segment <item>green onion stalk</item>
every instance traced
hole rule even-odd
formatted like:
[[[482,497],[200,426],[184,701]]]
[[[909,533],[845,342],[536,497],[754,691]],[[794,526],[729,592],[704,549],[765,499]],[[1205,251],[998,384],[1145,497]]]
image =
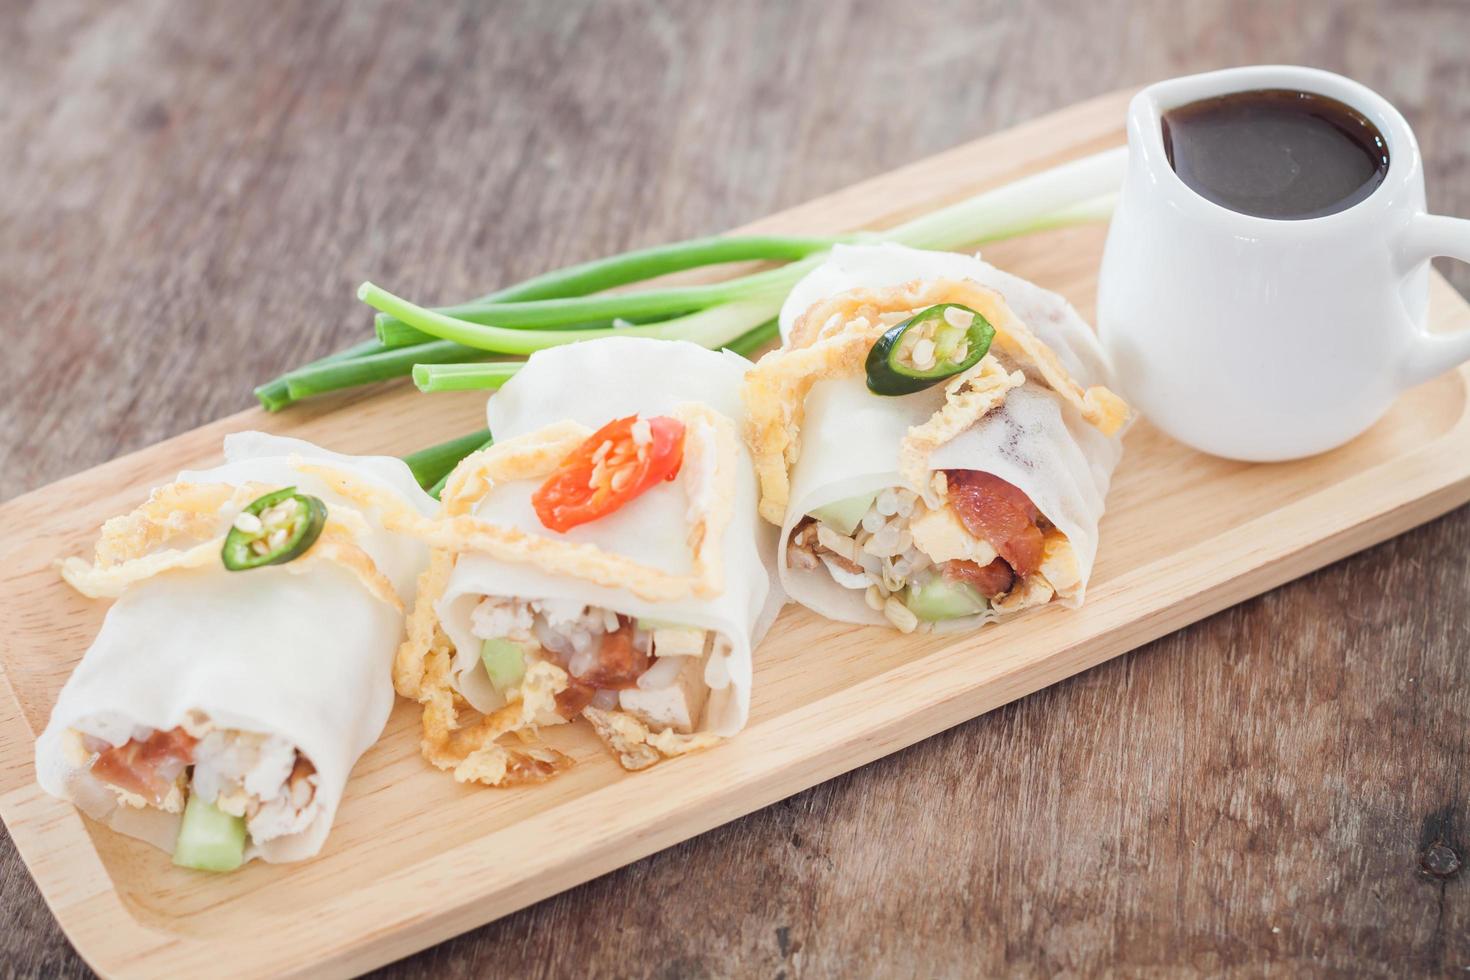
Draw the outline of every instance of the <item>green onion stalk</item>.
[[[1041,230],[1106,219],[1112,212],[1127,157],[1121,148],[1086,157],[975,196],[882,232],[835,238],[761,236],[703,238],[636,251],[555,271],[463,304],[437,308],[422,307],[369,282],[359,287],[359,298],[377,311],[375,339],[292,371],[256,390],[263,405],[273,411],[304,397],[409,374],[423,391],[492,390],[512,376],[519,362],[495,358],[520,357],[554,346],[612,335],[688,340],[712,348],[728,347],[750,355],[776,336],[774,319],[790,289],[840,241],[892,242],[918,248],[955,250]],[[785,262],[780,266],[721,282],[611,293],[607,290],[690,269],[737,261]]]

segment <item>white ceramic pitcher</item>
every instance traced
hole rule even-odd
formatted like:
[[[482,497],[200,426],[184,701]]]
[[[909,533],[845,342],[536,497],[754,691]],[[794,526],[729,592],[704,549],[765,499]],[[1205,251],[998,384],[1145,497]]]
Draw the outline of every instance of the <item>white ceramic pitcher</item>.
[[[1332,73],[1293,66],[1256,66],[1184,77],[1149,86],[1131,101],[1128,120],[1129,167],[1106,244],[1098,295],[1098,332],[1114,364],[1121,393],[1161,429],[1190,446],[1217,455],[1250,461],[1273,461],[1307,456],[1342,445],[1379,419],[1402,391],[1470,359],[1470,331],[1435,336],[1425,332],[1429,259],[1442,254],[1470,262],[1470,221],[1426,214],[1422,165],[1415,137],[1399,111],[1363,85]],[[1166,158],[1160,117],[1167,110],[1212,96],[1258,89],[1294,89],[1336,98],[1369,118],[1388,142],[1390,164],[1381,185],[1361,202],[1341,212],[1305,220],[1275,220],[1242,214],[1213,203],[1183,183]]]

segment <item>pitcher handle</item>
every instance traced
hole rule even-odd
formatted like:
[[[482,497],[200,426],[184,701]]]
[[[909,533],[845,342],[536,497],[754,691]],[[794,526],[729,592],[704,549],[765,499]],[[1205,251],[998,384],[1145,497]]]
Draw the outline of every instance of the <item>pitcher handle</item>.
[[[1439,215],[1419,214],[1410,222],[1399,249],[1400,268],[1406,273],[1428,260],[1442,256],[1470,263],[1470,220]],[[1427,381],[1470,360],[1470,328],[1451,333],[1431,333],[1413,325],[1415,336],[1402,372],[1405,387]]]

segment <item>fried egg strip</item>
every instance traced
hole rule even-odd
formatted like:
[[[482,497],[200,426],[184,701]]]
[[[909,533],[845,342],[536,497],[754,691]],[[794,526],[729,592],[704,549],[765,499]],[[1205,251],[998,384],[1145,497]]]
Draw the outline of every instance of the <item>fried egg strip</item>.
[[[457,781],[501,787],[545,780],[574,765],[570,757],[536,741],[537,723],[554,716],[556,695],[568,685],[567,674],[554,664],[542,661],[530,664],[520,685],[508,693],[508,703],[495,711],[466,723],[469,707],[451,686],[455,650],[435,618],[434,605],[442,593],[453,565],[453,553],[437,551],[420,579],[420,595],[410,620],[409,634],[394,658],[394,686],[400,695],[421,703],[421,753],[434,767],[451,772]],[[514,734],[521,745],[509,746],[500,743],[501,738]]]
[[[716,745],[723,740],[720,736],[708,733],[681,734],[667,729],[654,733],[640,720],[621,710],[608,711],[588,706],[582,715],[589,720],[598,736],[626,770],[633,771],[645,769],[664,759],[686,754]]]
[[[917,280],[885,289],[855,289],[840,293],[813,305],[797,321],[791,332],[791,347],[800,348],[839,328],[835,325],[859,319],[875,320],[882,314],[898,310],[916,310],[942,303],[960,303],[980,313],[995,330],[993,345],[1013,360],[1025,372],[1040,379],[1080,411],[1084,419],[1108,436],[1116,433],[1127,420],[1131,411],[1124,401],[1104,386],[1095,386],[1084,390],[1067,372],[1055,355],[1009,308],[1000,294],[969,279]]]
[[[555,712],[555,695],[566,688],[569,679],[562,669],[544,660],[529,664],[521,684],[509,692],[506,705],[464,726],[461,721],[459,706],[449,681],[454,653],[446,641],[431,652],[419,701],[423,704],[421,749],[425,758],[436,767],[451,772],[458,782],[476,782],[490,786],[507,786],[545,780],[570,767],[575,761],[561,752],[540,744],[527,744],[524,736],[533,734],[539,718]],[[523,746],[513,747],[499,743],[503,735],[520,735]]]
[[[438,642],[449,643],[439,626],[435,606],[447,587],[454,564],[454,554],[446,550],[436,549],[431,552],[429,565],[418,577],[415,603],[406,623],[406,636],[396,653],[393,668],[393,682],[399,696],[420,701],[428,656]]]
[[[334,490],[364,507],[376,509],[386,529],[414,536],[436,550],[482,553],[498,561],[529,564],[549,574],[576,578],[609,588],[623,588],[649,601],[669,601],[690,596],[711,597],[723,591],[723,536],[733,516],[737,453],[733,423],[705,406],[685,402],[672,413],[686,424],[685,459],[681,471],[690,501],[688,538],[692,568],[690,574],[675,574],[633,560],[590,543],[575,542],[491,522],[472,515],[473,507],[500,484],[549,475],[593,433],[576,422],[560,422],[466,456],[452,473],[441,496],[445,516],[427,519],[395,495],[358,483],[331,466],[302,463],[300,469],[326,480]]]
[[[154,489],[146,502],[127,515],[111,518],[104,523],[95,550],[95,564],[106,567],[144,556],[158,546],[175,537],[199,539],[211,537],[218,531],[224,513],[234,514],[271,489],[268,485],[254,482],[236,486],[220,483],[207,484],[175,482]]]
[[[807,347],[784,348],[769,352],[747,373],[742,391],[747,411],[745,434],[760,487],[760,516],[779,527],[783,520],[790,490],[790,469],[800,456],[800,437],[806,396],[819,381],[859,374],[869,350],[886,328],[881,322],[862,320],[850,323],[851,331],[820,338]]]
[[[129,515],[106,522],[98,548],[96,565],[74,556],[60,562],[60,573],[66,582],[87,598],[118,598],[129,587],[168,571],[223,565],[220,556],[227,533],[219,533],[189,547],[151,551],[159,543],[186,533],[193,537],[216,531],[251,501],[276,488],[261,483],[240,485],[175,483],[156,489],[148,502]],[[403,604],[395,589],[356,540],[370,529],[365,519],[355,509],[332,507],[319,538],[306,553],[281,567],[291,573],[302,574],[321,561],[332,561],[352,573],[374,597],[403,612]]]

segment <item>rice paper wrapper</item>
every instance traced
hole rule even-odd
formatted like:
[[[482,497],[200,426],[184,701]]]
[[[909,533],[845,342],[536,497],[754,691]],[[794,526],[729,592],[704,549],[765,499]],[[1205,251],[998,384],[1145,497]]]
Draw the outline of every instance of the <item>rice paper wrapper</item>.
[[[930,470],[969,469],[986,471],[1020,488],[1072,543],[1084,587],[1064,603],[1080,606],[1097,551],[1099,527],[1112,474],[1122,454],[1121,439],[1107,437],[1083,420],[1077,410],[1043,385],[1030,381],[1009,393],[1003,405],[931,455]],[[816,384],[807,398],[800,457],[792,472],[791,498],[781,536],[783,545],[804,515],[827,504],[905,483],[899,475],[898,449],[909,428],[927,420],[944,402],[943,385],[903,397],[876,396],[859,377],[828,380]],[[1068,372],[1083,386],[1109,383],[1108,365],[1093,332],[1064,298],[970,256],[887,245],[835,247],[831,259],[799,281],[783,307],[780,322],[783,338],[806,309],[823,298],[854,288],[884,288],[917,279],[971,279],[1000,293],[1015,315],[1055,352]],[[868,607],[861,592],[838,585],[823,569],[808,571],[789,568],[783,546],[779,567],[782,586],[792,599],[833,620],[886,625],[883,614]],[[991,613],[937,624],[939,630],[969,629],[997,616]]]
[[[403,630],[403,616],[367,591],[350,571],[324,560],[302,575],[269,566],[237,574],[213,567],[168,571],[131,587],[109,609],[100,632],[63,689],[37,745],[36,766],[41,787],[117,830],[172,851],[181,817],[158,809],[122,807],[107,786],[74,765],[64,748],[63,732],[85,719],[102,718],[109,742],[123,744],[136,726],[171,730],[191,712],[204,712],[216,727],[281,736],[309,757],[318,774],[316,818],[304,831],[249,846],[245,857],[285,863],[315,856],[325,842],[352,766],[381,733],[392,706],[391,662]],[[225,465],[179,474],[179,481],[238,484],[253,481],[294,485],[334,506],[351,506],[317,478],[294,469],[293,456],[349,471],[405,498],[428,517],[438,504],[421,491],[404,462],[390,457],[350,457],[298,440],[248,431],[225,438]],[[418,573],[427,565],[427,549],[416,542],[377,528],[357,540],[409,606]]]
[[[488,402],[488,423],[497,440],[510,439],[570,418],[595,430],[617,417],[668,414],[683,402],[699,402],[728,417],[735,424],[738,453],[733,515],[723,541],[724,590],[719,596],[652,603],[625,589],[599,586],[576,578],[550,575],[529,564],[500,562],[481,554],[461,554],[435,611],[457,651],[454,672],[456,689],[479,710],[499,704],[478,657],[481,641],[472,634],[471,616],[482,595],[569,600],[630,615],[686,624],[723,633],[732,643],[728,657],[710,657],[704,677],[711,690],[701,729],[728,737],[744,727],[749,708],[753,650],[786,600],[774,583],[776,531],[757,518],[756,479],[740,433],[744,417],[740,388],[750,362],[729,351],[714,352],[686,342],[614,337],[541,350]],[[687,496],[679,479],[656,486],[611,515],[569,530],[564,539],[591,544],[673,573],[689,572]],[[535,515],[529,499],[542,480],[501,484],[476,507],[477,516],[542,536],[554,536]]]

